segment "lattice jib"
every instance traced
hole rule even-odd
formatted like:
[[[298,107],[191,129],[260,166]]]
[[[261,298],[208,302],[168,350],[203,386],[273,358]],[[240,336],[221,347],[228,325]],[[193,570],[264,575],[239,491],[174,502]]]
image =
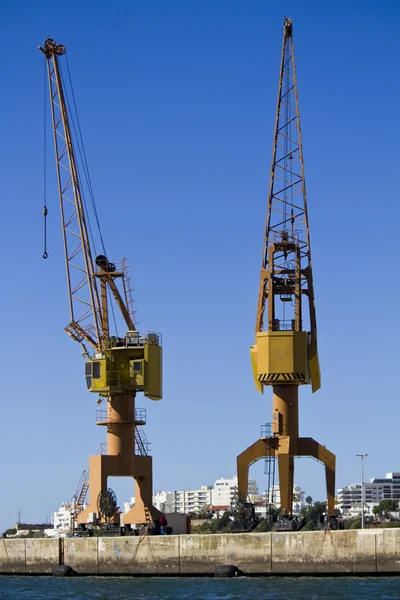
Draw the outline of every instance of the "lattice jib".
[[[84,338],[92,345],[99,349],[101,345],[100,308],[97,287],[93,274],[94,270],[85,219],[78,175],[68,118],[57,55],[53,53],[47,57],[47,61],[51,108],[53,124],[58,184],[63,228],[64,246],[67,269],[67,276],[71,322],[79,324]],[[84,335],[91,325],[92,335]]]

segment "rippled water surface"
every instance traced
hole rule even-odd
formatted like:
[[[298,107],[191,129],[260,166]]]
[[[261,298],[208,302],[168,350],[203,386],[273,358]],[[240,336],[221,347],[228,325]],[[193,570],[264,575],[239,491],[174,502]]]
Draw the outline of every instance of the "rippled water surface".
[[[347,599],[375,599],[379,600],[392,599],[400,599],[400,578],[281,578],[277,577],[228,579],[180,578],[105,578],[93,577],[72,579],[44,577],[0,577],[0,598],[14,600],[26,599],[45,600],[62,600],[66,599],[87,600],[151,600],[279,600],[294,599],[298,600]]]

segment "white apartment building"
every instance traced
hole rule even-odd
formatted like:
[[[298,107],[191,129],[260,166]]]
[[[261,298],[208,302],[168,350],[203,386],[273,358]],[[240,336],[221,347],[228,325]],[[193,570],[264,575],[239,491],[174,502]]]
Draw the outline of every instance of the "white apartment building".
[[[173,492],[174,496],[174,512],[183,513],[197,513],[202,511],[205,507],[210,505],[212,500],[212,486],[202,485],[198,490],[181,490]]]
[[[210,504],[213,506],[230,506],[236,501],[238,490],[238,481],[237,476],[234,476],[230,479],[222,478],[215,481],[212,491]],[[248,478],[248,495],[251,502],[262,500],[259,495],[257,485],[254,479]]]
[[[400,499],[400,473],[387,473],[385,478],[372,478],[369,483],[364,484],[365,501],[368,502],[378,503],[382,500],[389,499]]]
[[[293,490],[293,514],[299,514],[301,509],[305,504],[305,493],[299,485],[294,485]],[[270,501],[276,508],[280,508],[281,503],[280,490],[279,485],[275,485],[269,490],[269,494],[265,490],[264,497],[264,501],[269,503]]]
[[[70,503],[63,503],[57,512],[52,513],[52,522],[54,526],[54,531],[58,536],[63,537],[67,533],[71,532],[73,528],[73,516],[75,508],[74,503],[68,502]]]
[[[341,515],[345,518],[352,518],[361,515],[361,484],[355,483],[343,488],[338,489],[336,504],[335,508],[339,509]],[[365,506],[365,513],[369,515],[369,507]]]
[[[153,503],[156,508],[165,513],[199,513],[207,507],[213,506],[230,508],[236,499],[238,488],[236,475],[230,479],[226,478],[222,478],[215,481],[214,486],[203,485],[198,489],[191,490],[165,491],[158,491],[153,494]],[[258,488],[255,480],[249,478],[248,485],[249,498],[253,502],[263,502],[263,497],[258,495]],[[130,502],[124,502],[124,513],[128,512],[134,504],[134,498],[132,497]]]
[[[175,505],[174,492],[162,491],[153,493],[153,505],[159,510],[163,513],[170,513],[174,512]]]
[[[373,515],[372,510],[374,506],[378,505],[381,500],[400,500],[400,473],[388,473],[385,478],[372,478],[369,483],[364,482],[364,512],[368,515]],[[360,483],[356,483],[345,487],[338,489],[336,508],[340,509],[341,515],[345,518],[349,518],[361,515],[362,499],[362,487]]]
[[[153,494],[153,505],[162,512],[167,513],[200,513],[205,507],[210,505],[212,501],[212,486],[202,485],[200,489],[194,490],[164,491],[158,491]],[[130,502],[124,502],[124,513],[128,512],[134,504],[135,499],[132,497]]]

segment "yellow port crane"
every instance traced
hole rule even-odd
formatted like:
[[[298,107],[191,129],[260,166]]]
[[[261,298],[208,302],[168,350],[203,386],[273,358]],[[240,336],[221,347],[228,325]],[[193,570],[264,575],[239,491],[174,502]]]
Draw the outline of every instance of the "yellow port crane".
[[[106,410],[97,412],[97,424],[107,428],[107,453],[90,456],[90,477],[83,487],[84,496],[89,487],[89,504],[78,516],[78,523],[109,521],[118,523],[119,517],[113,492],[107,488],[107,478],[111,476],[133,477],[135,481],[135,505],[124,517],[123,525],[151,523],[162,515],[152,504],[152,458],[148,455],[146,441],[139,429],[145,422],[145,410],[135,408],[135,399],[138,392],[155,401],[162,398],[162,359],[161,336],[155,333],[141,335],[135,326],[133,304],[126,260],[110,262],[103,247],[103,253],[93,257],[81,179],[77,156],[79,152],[84,174],[88,175],[78,136],[70,102],[65,92],[65,83],[59,60],[66,52],[66,48],[49,37],[40,49],[46,57],[61,213],[70,310],[70,322],[65,328],[66,332],[83,347],[85,359],[85,377],[88,390],[99,396],[98,405],[106,399]],[[118,309],[126,332],[124,336],[111,335],[110,317],[115,305]],[[48,255],[45,248],[44,259]]]
[[[275,472],[275,457],[278,461],[280,501],[281,513],[292,515],[295,456],[310,456],[325,464],[328,508],[328,516],[334,516],[335,475],[335,455],[311,438],[299,437],[298,408],[298,386],[311,384],[313,393],[321,387],[317,345],[317,332],[308,217],[294,51],[292,19],[284,18],[284,31],[271,169],[266,223],[263,247],[255,332],[255,343],[251,348],[251,361],[256,388],[262,394],[265,386],[272,386],[273,398],[272,422],[262,428],[261,438],[237,457],[238,487],[239,503],[246,503],[249,465],[265,457],[270,483],[274,481],[270,471]]]

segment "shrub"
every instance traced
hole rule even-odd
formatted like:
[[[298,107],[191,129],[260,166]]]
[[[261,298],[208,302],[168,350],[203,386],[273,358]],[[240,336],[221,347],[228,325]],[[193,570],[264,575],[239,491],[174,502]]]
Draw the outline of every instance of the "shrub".
[[[13,528],[9,528],[11,529],[7,529],[5,532],[6,535],[15,535],[17,533],[17,529]]]

